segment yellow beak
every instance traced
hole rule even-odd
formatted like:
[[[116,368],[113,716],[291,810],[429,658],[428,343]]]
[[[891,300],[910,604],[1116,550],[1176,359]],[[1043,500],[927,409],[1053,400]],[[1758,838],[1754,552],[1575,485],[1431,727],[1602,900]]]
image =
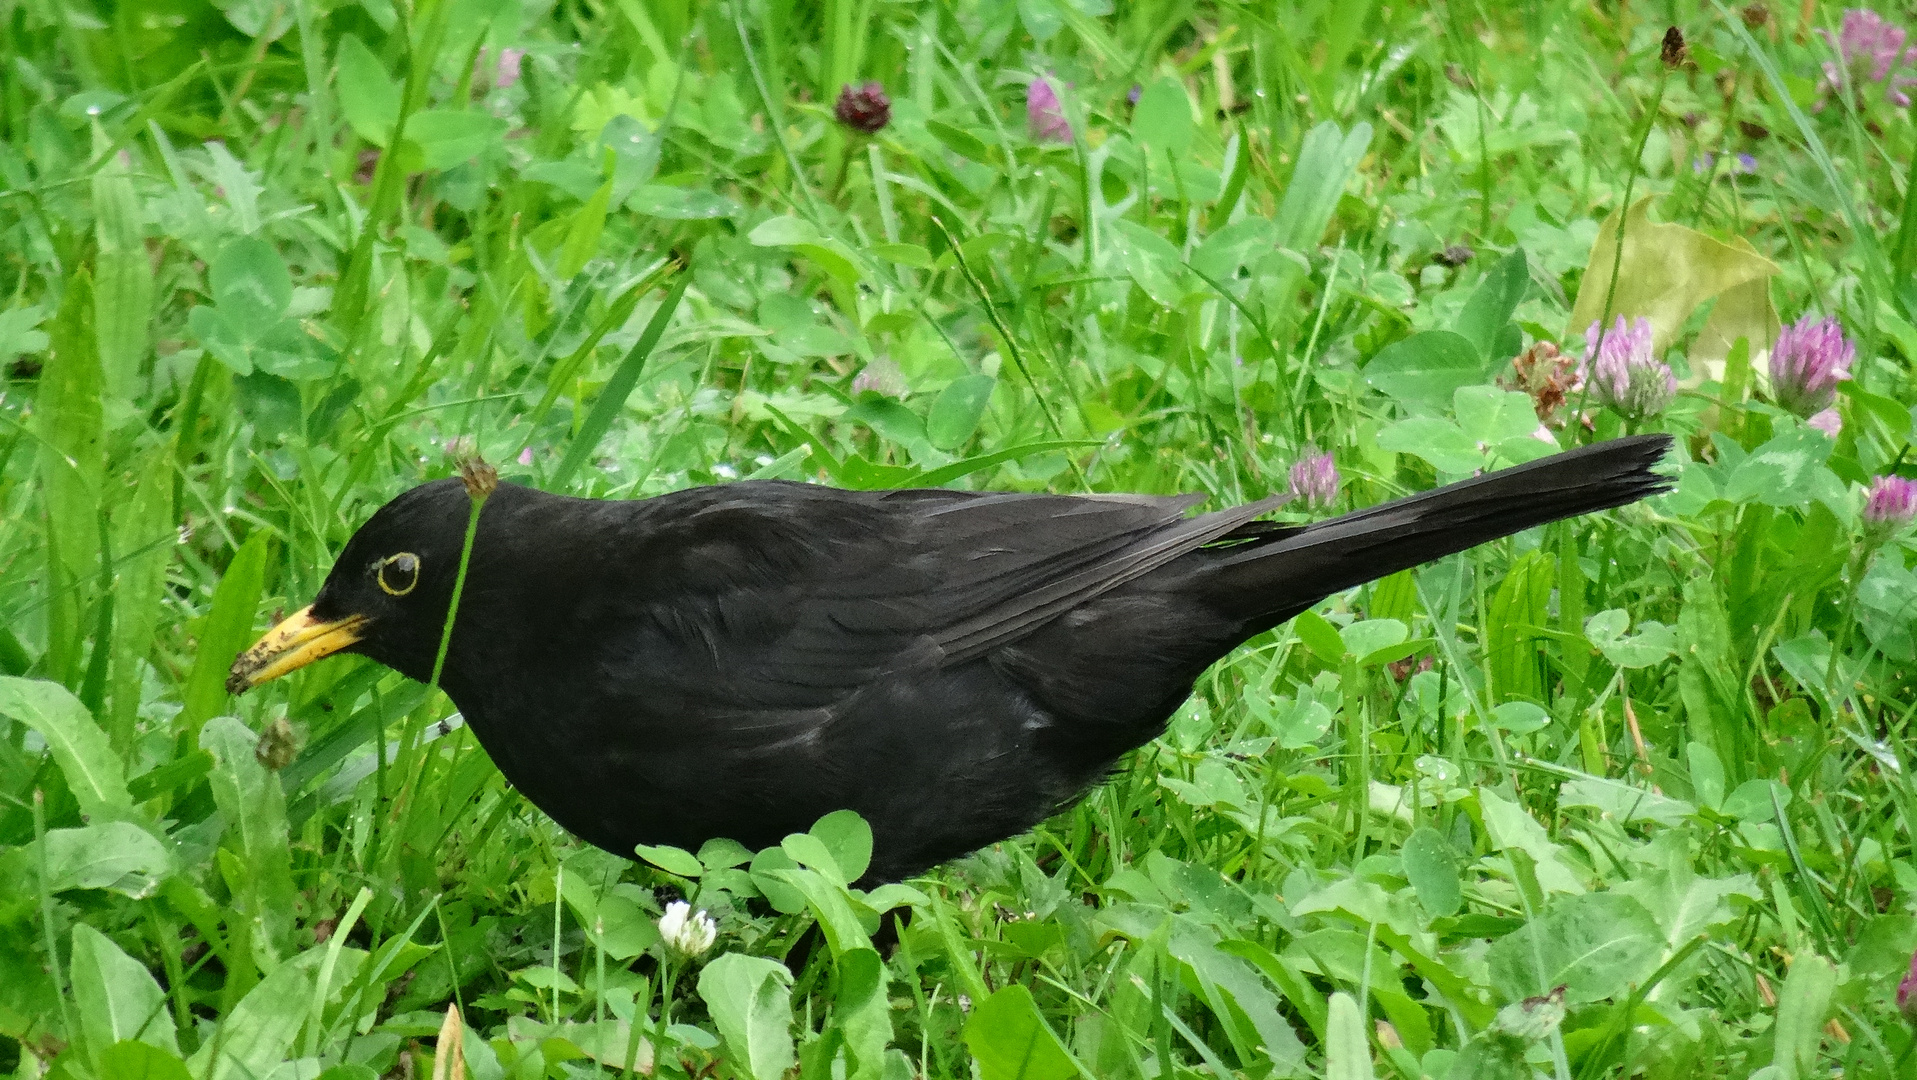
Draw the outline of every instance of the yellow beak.
[[[226,683],[227,691],[236,694],[291,672],[361,641],[360,629],[369,621],[366,616],[354,614],[331,622],[316,620],[309,605],[281,622],[235,660]]]

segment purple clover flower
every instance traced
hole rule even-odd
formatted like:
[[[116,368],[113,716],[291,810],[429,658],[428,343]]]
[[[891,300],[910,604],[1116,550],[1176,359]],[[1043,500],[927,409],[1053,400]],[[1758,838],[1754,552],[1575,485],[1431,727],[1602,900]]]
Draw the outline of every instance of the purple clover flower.
[[[885,397],[902,398],[908,390],[902,371],[895,362],[885,357],[879,357],[871,362],[855,376],[851,384],[851,392],[855,396],[868,392],[875,393]]]
[[[1069,121],[1065,118],[1060,100],[1048,78],[1042,76],[1029,83],[1026,99],[1027,118],[1031,136],[1035,142],[1068,143],[1072,141],[1072,131]]]
[[[1863,515],[1868,530],[1886,536],[1909,524],[1917,515],[1917,482],[1896,476],[1879,476],[1873,481]]]
[[[1917,84],[1917,75],[1896,70],[1917,62],[1917,47],[1906,48],[1907,32],[1901,27],[1889,22],[1873,10],[1852,8],[1844,12],[1838,39],[1831,43],[1841,57],[1841,63],[1826,62],[1823,66],[1826,90],[1840,90],[1847,84],[1860,91],[1867,83],[1885,82],[1885,98],[1900,108],[1912,104],[1906,88]],[[1829,43],[1828,32],[1820,31]]]
[[[496,58],[489,62],[489,49],[482,47],[476,57],[473,75],[475,83],[484,86],[489,82],[494,89],[508,89],[520,79],[522,64],[526,51],[522,48],[502,48]]]
[[[1586,332],[1586,354],[1579,373],[1600,404],[1608,406],[1627,419],[1639,420],[1661,414],[1676,396],[1676,382],[1669,366],[1658,359],[1653,353],[1653,329],[1649,319],[1641,316],[1630,324],[1619,314],[1612,329],[1606,332],[1594,321]]]
[[[1851,365],[1855,358],[1855,346],[1845,337],[1840,323],[1833,316],[1819,319],[1806,315],[1795,324],[1782,329],[1770,355],[1769,366],[1773,396],[1779,406],[1801,417],[1810,417],[1830,407],[1835,399],[1837,385],[1851,377]]]
[[[1913,954],[1908,972],[1898,985],[1895,999],[1900,1012],[1909,1023],[1917,1024],[1917,954]]]
[[[1307,444],[1303,453],[1290,469],[1289,480],[1289,494],[1293,499],[1302,498],[1308,509],[1328,507],[1336,500],[1341,481],[1332,453],[1319,453],[1315,446]]]
[[[880,82],[868,81],[859,86],[845,85],[835,104],[834,113],[839,123],[853,130],[866,134],[873,134],[885,128],[891,119],[891,103]]]

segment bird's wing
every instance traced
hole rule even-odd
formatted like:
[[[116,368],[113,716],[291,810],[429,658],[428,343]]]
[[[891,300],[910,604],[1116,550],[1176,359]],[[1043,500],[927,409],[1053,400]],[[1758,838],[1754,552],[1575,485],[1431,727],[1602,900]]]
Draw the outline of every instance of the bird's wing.
[[[904,661],[955,664],[1017,639],[1072,608],[1230,533],[1283,502],[1281,497],[1188,519],[1183,512],[1202,497],[1076,496],[938,491],[846,492],[804,485],[742,483],[701,491],[696,500],[651,518],[642,562],[668,595],[660,597],[684,637],[695,640],[735,687],[762,679],[779,687],[841,688],[861,684]]]

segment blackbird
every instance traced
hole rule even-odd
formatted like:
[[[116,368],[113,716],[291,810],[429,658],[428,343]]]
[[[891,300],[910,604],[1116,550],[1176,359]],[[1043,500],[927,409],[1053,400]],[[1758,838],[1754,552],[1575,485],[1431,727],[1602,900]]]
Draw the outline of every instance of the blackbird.
[[[762,848],[840,808],[858,810],[875,834],[869,881],[894,880],[1031,828],[1105,778],[1122,755],[1157,736],[1204,670],[1239,644],[1339,591],[1543,523],[1629,503],[1669,488],[1656,467],[1671,440],[1656,434],[1596,444],[1302,527],[1257,521],[1285,496],[1188,518],[1196,497],[998,493],[939,490],[849,491],[782,481],[744,481],[626,502],[569,498],[502,483],[483,505],[440,683],[507,779],[562,826],[595,845],[629,857],[638,843],[694,848],[716,836]],[[236,660],[228,686],[237,693],[336,652],[359,653],[424,682],[434,667],[471,510],[458,478],[420,485],[387,503],[350,539],[316,598]]]

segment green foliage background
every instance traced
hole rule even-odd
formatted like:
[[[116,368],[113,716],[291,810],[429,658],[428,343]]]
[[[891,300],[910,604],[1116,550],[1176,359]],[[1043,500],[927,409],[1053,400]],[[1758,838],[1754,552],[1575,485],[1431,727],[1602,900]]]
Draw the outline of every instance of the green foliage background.
[[[22,1076],[167,1078],[465,1076],[1154,1077],[1904,1077],[1917,1059],[1892,997],[1917,942],[1911,735],[1917,584],[1907,540],[1865,544],[1859,513],[1871,477],[1909,469],[1917,308],[1911,119],[1863,69],[1825,68],[1841,12],[1821,5],[1285,3],[1070,0],[416,0],[7,0],[0,21],[0,1069]],[[648,850],[637,864],[578,845],[506,786],[445,700],[361,660],[334,659],[239,700],[221,686],[229,662],[273,616],[310,599],[342,543],[376,506],[475,449],[522,483],[615,499],[746,477],[1070,491],[1206,492],[1220,506],[1285,490],[1294,460],[1333,451],[1347,509],[1627,429],[1580,394],[1543,430],[1508,361],[1532,342],[1576,343],[1593,313],[1651,314],[1684,390],[1651,428],[1680,435],[1673,495],[1541,530],[1356,590],[1237,652],[1112,782],[1038,830],[904,885],[856,891],[870,832],[841,814],[767,852]],[[1776,323],[1809,311],[1840,316],[1859,349],[1834,439],[1768,404],[1763,357]],[[838,88],[870,78],[891,94],[891,125],[867,138],[832,121]],[[717,947],[688,958],[658,936],[664,904],[682,896],[716,920]],[[1055,86],[1071,141],[1039,141],[1025,111],[1030,82]],[[1658,63],[1667,24],[1689,36],[1688,66]]]

